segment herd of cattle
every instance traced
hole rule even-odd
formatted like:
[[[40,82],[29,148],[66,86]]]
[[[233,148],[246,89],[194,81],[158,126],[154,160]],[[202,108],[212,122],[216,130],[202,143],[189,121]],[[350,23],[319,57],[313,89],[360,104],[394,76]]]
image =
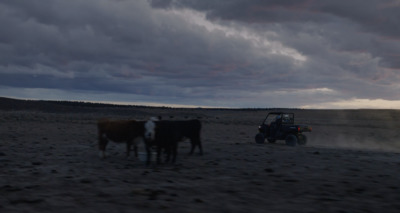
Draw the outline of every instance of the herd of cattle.
[[[154,146],[157,151],[157,164],[161,163],[161,154],[164,150],[166,154],[166,162],[170,161],[171,155],[172,153],[172,162],[174,163],[176,159],[178,144],[178,142],[186,138],[190,139],[191,143],[191,147],[190,154],[193,154],[195,147],[198,146],[201,154],[203,153],[200,137],[201,123],[198,119],[188,120],[160,120],[156,118],[152,118],[146,121],[126,120],[111,120],[105,119],[99,120],[97,124],[98,130],[98,144],[100,153],[100,157],[105,158],[105,150],[109,140],[118,143],[126,143],[126,153],[128,157],[133,144],[134,155],[138,158],[138,143],[144,140],[147,156],[146,164],[150,164],[151,158],[151,150]]]

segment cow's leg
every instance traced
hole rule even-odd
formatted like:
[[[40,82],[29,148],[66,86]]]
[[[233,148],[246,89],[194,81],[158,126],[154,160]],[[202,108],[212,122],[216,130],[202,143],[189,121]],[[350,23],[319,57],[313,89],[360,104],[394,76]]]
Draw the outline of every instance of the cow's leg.
[[[99,154],[100,158],[105,158],[106,156],[105,151],[108,141],[106,138],[99,136]]]
[[[141,142],[145,142],[143,138],[142,137],[138,137],[133,140],[134,150],[134,154],[137,159],[138,157],[138,144]]]
[[[176,141],[172,143],[171,152],[172,150],[172,163],[175,163],[176,161],[177,152],[178,142]]]
[[[157,146],[157,164],[161,164],[161,157],[162,147],[161,146]]]
[[[198,138],[196,139],[197,143],[198,147],[199,147],[200,155],[203,155],[203,151],[201,142],[200,138]]]
[[[169,162],[170,160],[171,150],[169,146],[168,147],[168,143],[165,147],[164,145],[164,151],[166,155],[165,162]]]
[[[191,149],[189,153],[189,155],[192,155],[194,152],[194,150],[196,146],[195,141],[192,139],[190,139],[191,145]]]
[[[128,158],[130,154],[131,144],[132,146],[132,141],[127,141],[127,142],[126,146],[127,144],[126,149],[126,157]]]
[[[147,154],[147,156],[146,165],[150,165],[151,157],[151,146],[150,145],[146,143],[145,146]]]
[[[138,158],[138,147],[135,143],[134,148],[134,152],[135,158]]]
[[[196,145],[199,147],[200,155],[203,155],[203,152],[201,143],[200,138],[196,138],[198,137],[194,138],[191,138],[191,150],[189,154],[192,155],[194,152]]]

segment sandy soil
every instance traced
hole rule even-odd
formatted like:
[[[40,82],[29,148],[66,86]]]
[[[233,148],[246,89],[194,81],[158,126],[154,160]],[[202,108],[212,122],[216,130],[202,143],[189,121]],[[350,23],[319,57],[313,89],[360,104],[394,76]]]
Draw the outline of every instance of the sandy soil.
[[[275,144],[255,144],[254,139],[259,124],[268,111],[258,111],[150,109],[132,111],[102,111],[79,113],[54,113],[31,111],[0,111],[0,212],[185,212],[400,212],[400,111],[380,110],[355,110],[339,111],[317,110],[295,110],[297,123],[304,123],[313,126],[313,132],[309,134],[309,142],[306,146],[286,147],[282,141]],[[166,119],[201,118],[203,126],[202,137],[205,154],[188,156],[190,145],[187,141],[180,143],[176,165],[170,164],[146,167],[143,161],[133,157],[125,158],[125,145],[112,143],[107,148],[108,158],[102,160],[98,157],[96,129],[96,120],[102,117],[118,119],[145,119],[152,115],[161,115]],[[144,147],[140,145],[141,153]]]

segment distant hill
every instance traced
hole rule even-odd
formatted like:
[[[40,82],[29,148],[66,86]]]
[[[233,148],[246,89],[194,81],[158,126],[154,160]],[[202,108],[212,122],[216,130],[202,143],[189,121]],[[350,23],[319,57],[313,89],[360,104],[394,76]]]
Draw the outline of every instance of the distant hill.
[[[24,100],[0,97],[0,110],[4,110],[8,111],[13,110],[17,111],[24,110],[33,111],[56,112],[91,112],[107,108],[108,109],[112,108],[115,109],[128,109],[147,108],[145,107],[129,106],[123,105],[119,105],[96,103],[83,102],[73,101],[55,101],[33,100]]]
[[[67,113],[70,112],[95,112],[107,110],[124,111],[124,112],[134,110],[134,111],[146,109],[156,109],[163,110],[167,109],[184,110],[202,110],[235,111],[239,110],[242,111],[250,111],[281,110],[300,110],[295,108],[288,109],[282,108],[190,108],[160,107],[150,106],[128,105],[107,104],[101,103],[97,103],[77,101],[60,101],[38,100],[25,100],[2,97],[0,97],[0,110],[4,110],[8,111],[12,110],[16,111],[25,110],[32,111],[55,112]]]

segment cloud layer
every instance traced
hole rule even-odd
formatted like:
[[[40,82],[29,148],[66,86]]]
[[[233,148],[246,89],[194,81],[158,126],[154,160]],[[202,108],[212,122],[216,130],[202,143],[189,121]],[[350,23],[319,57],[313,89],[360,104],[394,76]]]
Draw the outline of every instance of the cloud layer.
[[[226,107],[322,107],[353,100],[377,100],[393,103],[400,99],[400,30],[398,26],[400,1],[365,0],[347,2],[322,0],[317,1],[235,0],[168,0],[137,1],[117,0],[92,0],[80,1],[44,0],[39,3],[35,1],[6,1],[0,3],[0,23],[3,28],[0,37],[0,95],[28,98],[86,100],[103,101],[138,102]]]

